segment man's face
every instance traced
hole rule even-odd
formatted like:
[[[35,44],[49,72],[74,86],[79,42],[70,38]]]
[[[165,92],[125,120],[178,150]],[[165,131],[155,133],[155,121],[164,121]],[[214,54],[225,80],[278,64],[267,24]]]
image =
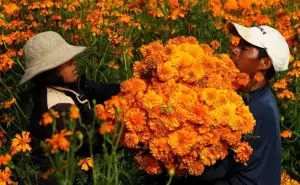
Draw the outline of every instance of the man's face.
[[[231,58],[235,64],[236,66],[241,72],[246,73],[252,77],[256,74],[255,73],[259,71],[259,65],[260,61],[258,59],[259,50],[256,47],[252,46],[242,39],[241,38],[238,46],[235,46],[231,45]]]

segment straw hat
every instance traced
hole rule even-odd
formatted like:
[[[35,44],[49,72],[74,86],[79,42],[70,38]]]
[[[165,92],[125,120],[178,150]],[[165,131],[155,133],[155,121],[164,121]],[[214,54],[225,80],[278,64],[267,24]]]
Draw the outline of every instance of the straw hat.
[[[36,35],[27,41],[24,46],[23,51],[26,67],[25,73],[22,78],[19,84],[20,85],[28,81],[39,74],[59,66],[85,51],[87,48],[83,46],[74,46],[67,43],[58,33],[51,31],[46,31],[48,32],[43,32]]]

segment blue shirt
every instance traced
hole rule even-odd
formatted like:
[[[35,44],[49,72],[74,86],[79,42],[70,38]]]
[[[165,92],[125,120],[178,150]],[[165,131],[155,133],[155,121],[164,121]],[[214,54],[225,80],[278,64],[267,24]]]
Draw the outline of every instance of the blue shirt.
[[[244,102],[250,107],[250,110],[256,120],[256,124],[254,128],[253,136],[260,136],[258,137],[246,138],[253,150],[246,167],[242,164],[235,162],[232,155],[228,155],[225,159],[216,163],[216,165],[206,168],[205,172],[199,177],[190,176],[184,179],[178,181],[174,179],[174,184],[196,184],[201,185],[205,184],[214,185],[280,185],[281,165],[281,149],[280,126],[280,120],[279,113],[275,98],[272,92],[269,84],[268,84],[249,93],[249,100]]]

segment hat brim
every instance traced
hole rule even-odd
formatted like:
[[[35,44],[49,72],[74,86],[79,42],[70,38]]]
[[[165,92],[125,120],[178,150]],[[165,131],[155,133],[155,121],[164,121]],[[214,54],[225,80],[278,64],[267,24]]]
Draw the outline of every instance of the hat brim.
[[[233,22],[229,22],[227,25],[229,32],[234,35],[237,36],[241,37],[243,39],[253,45],[261,48],[265,48],[264,47],[261,43],[258,37],[260,33],[261,34],[257,28],[257,30],[252,28],[248,28],[246,27]]]
[[[39,65],[34,66],[26,69],[25,73],[22,78],[19,84],[20,85],[28,81],[39,74],[57,67],[67,62],[73,58],[84,52],[87,48],[88,47],[80,46],[75,46],[67,44],[66,44],[61,47],[56,50],[56,51],[44,58],[40,59]]]

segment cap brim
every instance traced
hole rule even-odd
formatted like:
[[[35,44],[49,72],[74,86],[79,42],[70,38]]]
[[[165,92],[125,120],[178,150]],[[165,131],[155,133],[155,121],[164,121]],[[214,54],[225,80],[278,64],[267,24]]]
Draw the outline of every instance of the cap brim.
[[[248,28],[246,27],[233,22],[229,22],[227,25],[229,32],[234,35],[237,36],[241,37],[243,39],[253,45],[261,48],[265,48],[264,47],[261,43],[258,37],[259,31],[252,28]]]
[[[19,84],[20,85],[28,81],[39,74],[57,67],[65,63],[87,50],[87,47],[82,46],[64,45],[63,47],[59,49],[54,53],[45,58],[42,58],[39,63],[41,64],[30,68],[26,69],[25,73],[22,78]]]

